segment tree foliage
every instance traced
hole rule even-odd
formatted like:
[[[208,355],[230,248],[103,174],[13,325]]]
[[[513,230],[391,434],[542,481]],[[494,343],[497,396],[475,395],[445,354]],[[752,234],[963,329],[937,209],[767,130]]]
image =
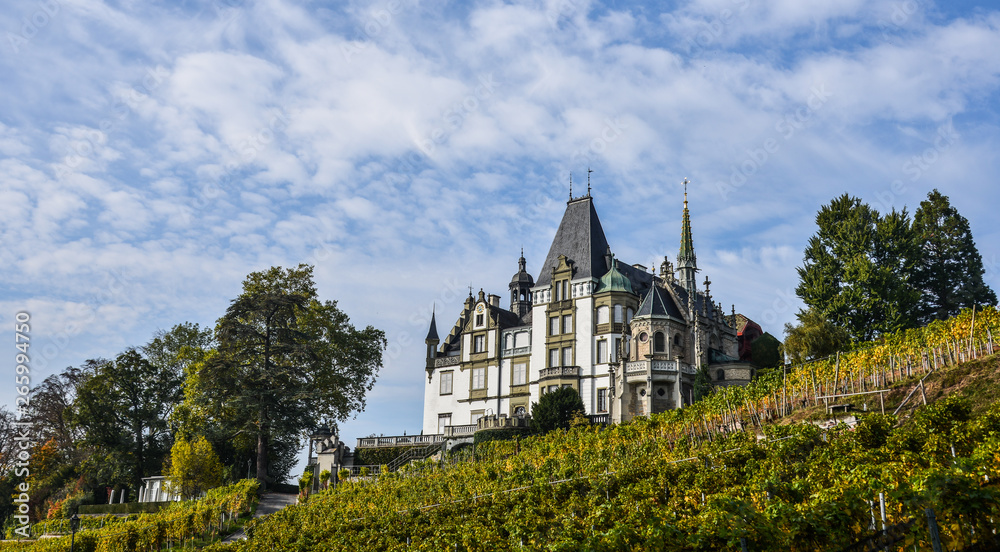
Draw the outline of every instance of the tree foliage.
[[[766,332],[751,343],[751,357],[754,364],[763,368],[769,368],[776,367],[782,364],[782,343],[769,333]]]
[[[808,242],[803,266],[797,269],[800,279],[796,292],[807,306],[835,324],[846,329],[853,340],[863,341],[913,325],[913,313],[920,295],[910,282],[910,276],[919,254],[919,248],[914,236],[906,209],[882,215],[856,197],[844,194],[821,208],[816,218],[818,231]]]
[[[128,484],[134,491],[140,487],[142,477],[159,468],[169,446],[170,436],[166,422],[168,413],[179,400],[178,376],[170,370],[154,366],[135,348],[126,350],[112,361],[106,361],[92,367],[83,378],[78,388],[72,415],[74,424],[84,430],[84,443],[100,454],[89,454],[90,467],[117,471],[104,472],[107,476],[124,478],[114,482]]]
[[[176,440],[171,450],[169,461],[164,468],[164,473],[167,477],[170,489],[185,499],[192,499],[204,492],[222,484],[222,465],[218,456],[203,435],[191,441],[181,438]]]
[[[817,311],[810,309],[797,313],[799,324],[794,326],[789,323],[785,325],[785,339],[783,347],[784,352],[792,362],[801,363],[807,360],[825,357],[846,349],[850,346],[850,337],[846,330],[832,323]]]
[[[257,478],[262,482],[284,477],[293,462],[300,435],[325,421],[346,419],[351,413],[364,409],[366,392],[373,387],[386,342],[383,332],[370,326],[360,330],[351,325],[348,316],[339,309],[334,301],[319,301],[312,277],[313,267],[308,264],[289,269],[275,267],[248,275],[243,284],[243,291],[231,304],[216,326],[217,350],[198,363],[186,382],[189,408],[205,417],[223,420],[233,439],[251,437],[255,443]]]
[[[585,408],[582,399],[577,391],[571,387],[564,387],[557,390],[543,394],[538,402],[532,404],[532,424],[536,430],[545,433],[558,428],[565,429],[569,428],[574,418],[585,414]]]
[[[926,324],[936,319],[941,320],[956,315],[964,308],[997,304],[997,295],[983,280],[984,270],[982,259],[975,245],[968,222],[950,203],[948,198],[935,189],[927,197],[914,214],[913,229],[921,245],[919,259],[915,266],[911,283],[923,293],[915,314],[919,324]]]

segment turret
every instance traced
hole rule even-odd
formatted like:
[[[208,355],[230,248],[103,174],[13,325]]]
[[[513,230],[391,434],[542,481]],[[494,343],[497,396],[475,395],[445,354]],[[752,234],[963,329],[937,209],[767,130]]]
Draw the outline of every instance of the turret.
[[[430,322],[429,329],[425,342],[427,347],[426,352],[426,366],[427,370],[433,370],[434,366],[434,359],[436,355],[436,349],[440,342],[436,328],[435,313],[432,309],[432,318]]]
[[[511,296],[510,311],[516,314],[523,319],[531,310],[532,301],[531,296],[531,289],[534,285],[534,279],[526,270],[526,261],[523,255],[523,248],[518,262],[519,270],[513,277],[509,285]]]

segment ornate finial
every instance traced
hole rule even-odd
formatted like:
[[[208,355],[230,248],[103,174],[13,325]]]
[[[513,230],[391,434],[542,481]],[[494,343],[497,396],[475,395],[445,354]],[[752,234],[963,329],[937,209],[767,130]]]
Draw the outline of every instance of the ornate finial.
[[[587,189],[587,196],[589,197],[591,194],[591,189],[590,174],[594,172],[590,167],[588,167],[587,172],[588,172]]]
[[[470,298],[473,297],[473,286],[471,282],[470,281],[469,288],[469,296]]]
[[[687,199],[687,187],[690,182],[686,176],[682,183],[684,186],[685,202]]]
[[[573,198],[572,193],[572,172],[570,172],[569,175],[569,201],[572,201]]]
[[[711,282],[708,277],[707,274],[704,282],[706,293],[707,294],[709,294]]]

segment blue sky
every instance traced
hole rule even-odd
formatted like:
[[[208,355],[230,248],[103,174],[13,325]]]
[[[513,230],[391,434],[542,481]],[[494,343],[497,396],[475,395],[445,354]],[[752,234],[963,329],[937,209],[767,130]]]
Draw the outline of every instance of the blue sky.
[[[553,1],[485,2],[227,0],[176,2],[72,0],[7,2],[0,16],[0,200],[0,318],[12,344],[15,312],[31,312],[35,381],[92,357],[110,357],[149,340],[154,332],[187,320],[211,326],[238,293],[245,274],[274,265],[314,264],[321,298],[336,299],[356,324],[383,328],[391,343],[367,411],[342,426],[344,438],[419,431],[424,376],[422,339],[434,304],[442,333],[454,322],[469,285],[505,296],[521,247],[535,277],[565,207],[570,171],[580,194],[590,166],[595,203],[612,247],[621,260],[648,265],[678,251],[683,179],[689,177],[695,248],[714,295],[778,335],[797,310],[796,273],[819,206],[847,191],[881,210],[915,208],[931,189],[938,187],[969,220],[994,289],[1000,288],[1000,226],[996,222],[1000,86],[1000,14],[996,9],[962,2],[827,0],[823,1],[697,0],[672,3]]]

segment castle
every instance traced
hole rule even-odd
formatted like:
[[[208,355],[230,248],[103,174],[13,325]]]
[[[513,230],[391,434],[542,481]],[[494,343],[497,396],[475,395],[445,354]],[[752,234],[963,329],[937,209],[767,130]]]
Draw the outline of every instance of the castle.
[[[509,302],[502,307],[500,296],[479,291],[477,298],[470,293],[456,322],[442,341],[433,314],[426,340],[426,382],[424,396],[423,435],[445,434],[460,426],[466,432],[484,416],[511,420],[528,414],[543,393],[569,386],[580,392],[587,414],[594,420],[615,423],[693,403],[696,376],[701,373],[716,385],[747,384],[755,375],[754,365],[740,361],[736,313],[727,316],[712,297],[708,277],[700,290],[696,282],[697,266],[685,188],[679,252],[674,266],[666,256],[657,273],[640,265],[627,265],[613,256],[589,191],[585,196],[570,199],[537,279],[528,272],[523,252],[509,287]]]

